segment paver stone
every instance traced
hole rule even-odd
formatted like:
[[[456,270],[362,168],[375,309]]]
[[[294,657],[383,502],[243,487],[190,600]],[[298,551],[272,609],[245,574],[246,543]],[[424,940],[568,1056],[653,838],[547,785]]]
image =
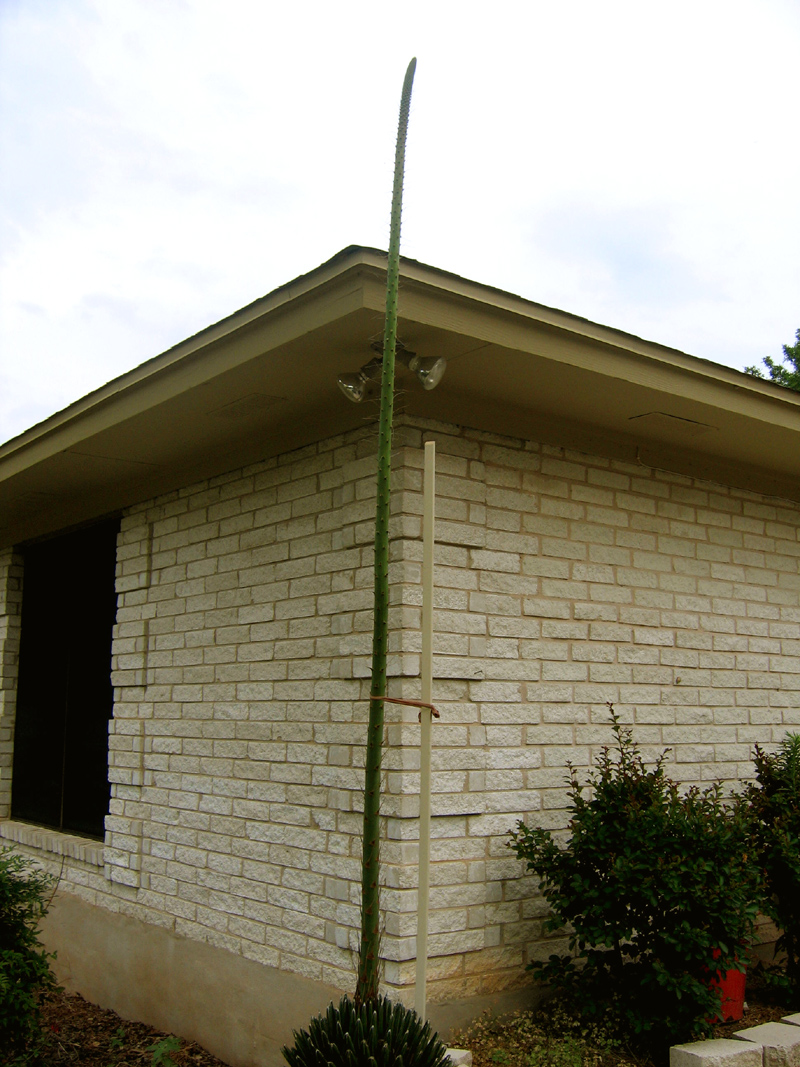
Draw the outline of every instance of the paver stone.
[[[762,1067],[762,1051],[760,1046],[730,1039],[711,1039],[673,1046],[670,1050],[670,1067]]]
[[[763,1059],[764,1067],[800,1067],[800,1028],[786,1023],[766,1023],[736,1032],[734,1036],[739,1040],[759,1043],[763,1048]]]

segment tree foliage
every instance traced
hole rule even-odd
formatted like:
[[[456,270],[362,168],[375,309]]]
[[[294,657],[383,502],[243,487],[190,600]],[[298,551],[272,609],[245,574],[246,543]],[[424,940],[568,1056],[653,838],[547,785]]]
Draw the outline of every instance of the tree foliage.
[[[800,328],[796,332],[796,342],[794,346],[783,345],[783,362],[779,363],[768,356],[764,358],[763,362],[769,373],[769,378],[775,383],[787,388],[800,392]],[[745,367],[745,373],[760,378],[766,378],[764,372],[755,366]]]
[[[26,1050],[37,1037],[39,1030],[38,992],[55,985],[49,964],[52,955],[45,952],[39,940],[38,926],[47,909],[46,899],[52,887],[52,878],[35,868],[32,861],[4,847],[0,852],[0,1049],[7,1052],[10,1064],[26,1062]]]

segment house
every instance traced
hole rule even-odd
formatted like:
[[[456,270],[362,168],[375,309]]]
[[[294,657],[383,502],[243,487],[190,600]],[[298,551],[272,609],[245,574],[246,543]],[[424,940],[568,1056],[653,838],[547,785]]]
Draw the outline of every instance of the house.
[[[316,269],[91,394],[0,447],[0,713],[0,838],[37,857],[61,879],[47,928],[63,983],[108,1007],[202,1041],[234,1065],[279,1063],[279,1044],[341,990],[352,990],[358,921],[362,772],[369,678],[376,403],[348,404],[336,377],[365,365],[384,322],[385,254],[352,246]],[[419,698],[422,445],[437,442],[437,512],[434,769],[430,966],[431,1017],[442,1027],[489,1002],[507,1006],[525,995],[525,964],[554,946],[543,937],[541,903],[505,841],[519,817],[564,825],[566,760],[585,768],[609,735],[606,701],[613,701],[647,753],[670,748],[671,773],[686,782],[749,777],[752,742],[769,744],[800,723],[800,394],[406,259],[401,274],[400,336],[409,352],[448,359],[447,376],[431,392],[401,368],[396,409],[391,558],[390,695]],[[387,704],[383,843],[384,985],[391,994],[412,1002],[415,961],[418,729],[415,709]]]

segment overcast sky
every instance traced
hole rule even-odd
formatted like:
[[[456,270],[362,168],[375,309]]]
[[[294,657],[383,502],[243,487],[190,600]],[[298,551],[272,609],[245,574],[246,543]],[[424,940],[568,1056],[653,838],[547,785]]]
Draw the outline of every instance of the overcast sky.
[[[407,155],[402,254],[531,299],[739,369],[790,344],[800,323],[800,164],[797,76],[800,47],[800,0],[540,0],[357,2],[353,0],[0,0],[0,441],[17,434],[84,394],[325,260],[349,243],[386,247],[397,108],[407,61],[418,56]]]

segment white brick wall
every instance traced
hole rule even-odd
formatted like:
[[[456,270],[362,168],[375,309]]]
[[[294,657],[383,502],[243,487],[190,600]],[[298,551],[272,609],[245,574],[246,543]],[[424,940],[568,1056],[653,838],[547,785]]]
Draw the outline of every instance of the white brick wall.
[[[752,775],[751,742],[771,743],[800,723],[800,507],[646,468],[474,432],[438,427],[437,440],[437,552],[435,625],[438,674],[433,696],[443,715],[434,728],[434,847],[433,950],[449,953],[438,964],[441,993],[469,995],[512,980],[523,962],[554,950],[541,942],[542,906],[505,846],[507,829],[521,816],[553,828],[565,825],[565,761],[587,768],[600,745],[609,742],[607,701],[612,701],[648,755],[669,747],[669,772],[680,781],[735,780]],[[414,873],[410,866],[401,889],[406,951],[386,972],[402,985],[413,981]],[[403,507],[416,515],[421,511],[421,484],[409,475]],[[414,841],[416,823],[389,819],[389,836]],[[415,774],[390,777],[389,787],[413,795]],[[421,469],[421,452],[407,451],[404,461],[413,472]],[[419,541],[403,543],[410,561],[422,558]],[[417,650],[419,637],[413,628],[403,634],[408,650]],[[419,695],[417,681],[403,680],[404,696]],[[402,730],[410,754],[416,730],[410,725]],[[404,599],[418,604],[419,588],[408,587]],[[446,667],[468,659],[472,674]]]
[[[542,942],[542,904],[506,847],[507,831],[521,816],[563,826],[566,760],[584,768],[609,736],[606,702],[611,700],[649,754],[670,746],[669,771],[685,782],[749,776],[751,743],[776,741],[800,720],[800,507],[630,464],[405,418],[397,429],[391,555],[391,694],[419,697],[422,443],[427,434],[437,439],[437,542],[434,699],[443,717],[435,725],[430,967],[434,998],[484,992],[519,981],[525,962],[554,948]],[[102,868],[72,860],[64,878],[88,899],[264,962],[350,989],[358,918],[361,790],[371,637],[374,434],[366,429],[253,466],[133,508],[123,519],[118,560],[119,611],[114,646],[115,714],[109,742],[113,795]],[[386,982],[406,995],[413,982],[417,847],[418,727],[414,709],[387,705],[383,851]]]

